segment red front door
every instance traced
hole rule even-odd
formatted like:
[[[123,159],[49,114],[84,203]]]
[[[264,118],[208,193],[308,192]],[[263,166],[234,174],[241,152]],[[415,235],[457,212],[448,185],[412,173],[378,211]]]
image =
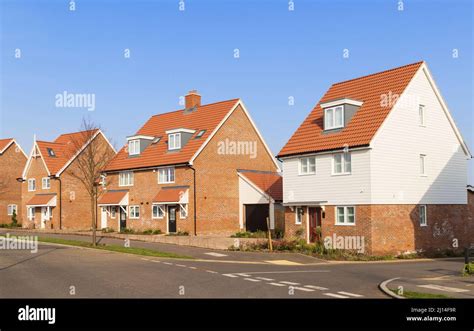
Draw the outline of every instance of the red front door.
[[[309,210],[309,230],[310,242],[315,242],[320,240],[320,233],[318,233],[318,227],[321,228],[321,208],[317,207],[310,207]]]

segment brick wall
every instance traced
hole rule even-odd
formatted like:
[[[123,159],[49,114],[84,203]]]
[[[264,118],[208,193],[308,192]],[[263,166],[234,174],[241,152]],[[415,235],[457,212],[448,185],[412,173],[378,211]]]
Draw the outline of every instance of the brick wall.
[[[11,223],[11,216],[7,214],[7,208],[9,204],[13,204],[17,205],[17,219],[20,224],[23,220],[22,216],[21,195],[21,184],[15,179],[21,177],[24,166],[26,162],[26,158],[17,145],[14,143],[0,155],[0,167],[1,171],[0,186],[0,224],[5,223]]]

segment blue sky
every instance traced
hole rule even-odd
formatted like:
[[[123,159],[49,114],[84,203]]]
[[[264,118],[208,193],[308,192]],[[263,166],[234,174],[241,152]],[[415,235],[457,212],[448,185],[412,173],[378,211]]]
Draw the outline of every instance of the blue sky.
[[[185,11],[179,11],[179,1],[140,0],[135,1],[93,0],[75,0],[76,11],[69,11],[69,0],[1,0],[1,90],[0,137],[15,137],[27,151],[31,148],[33,132],[42,140],[49,140],[64,132],[75,131],[80,127],[81,118],[88,115],[103,128],[107,136],[119,146],[153,114],[179,109],[179,98],[191,89],[199,89],[204,104],[238,97],[242,98],[274,154],[278,152],[308,113],[332,83],[422,60],[426,61],[468,145],[474,152],[473,79],[473,10],[471,1],[426,1],[404,0],[404,11],[398,11],[398,0],[358,1],[312,1],[294,0],[294,11],[288,11],[288,0],[274,1],[237,1],[185,0]],[[95,93],[96,109],[91,113],[84,108],[55,108],[55,95],[64,91],[75,93]],[[470,183],[474,183],[474,162],[470,162]],[[21,58],[15,58],[15,49],[21,49]],[[124,58],[124,49],[130,49],[130,58]],[[349,49],[349,58],[343,58],[343,49]],[[459,58],[452,58],[453,49],[458,49]],[[294,97],[295,105],[288,105],[288,97]],[[239,49],[240,58],[234,58],[234,49]]]

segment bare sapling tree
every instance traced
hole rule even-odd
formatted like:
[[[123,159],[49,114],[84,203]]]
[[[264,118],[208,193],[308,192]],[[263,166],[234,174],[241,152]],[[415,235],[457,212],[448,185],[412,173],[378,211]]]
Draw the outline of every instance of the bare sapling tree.
[[[98,188],[101,178],[101,174],[104,168],[116,153],[101,133],[100,127],[89,119],[84,118],[81,125],[81,129],[79,133],[72,136],[70,146],[67,150],[68,158],[75,158],[67,172],[81,183],[90,200],[90,208],[91,212],[90,217],[92,233],[92,245],[96,247],[97,211],[97,201],[101,192]]]

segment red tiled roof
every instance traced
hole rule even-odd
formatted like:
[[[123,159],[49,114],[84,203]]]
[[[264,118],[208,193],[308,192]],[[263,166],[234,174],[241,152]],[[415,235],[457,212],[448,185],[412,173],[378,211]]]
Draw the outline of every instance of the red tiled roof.
[[[0,139],[0,153],[3,152],[3,151],[10,143],[13,139],[14,138],[9,138],[5,139]]]
[[[155,144],[151,144],[138,156],[129,157],[125,145],[109,163],[106,167],[106,171],[140,168],[154,166],[187,163],[197,151],[227,114],[235,105],[239,99],[234,99],[226,101],[204,105],[197,107],[197,109],[191,112],[186,112],[184,109],[152,116],[135,135],[143,135],[157,137],[161,137],[160,141]],[[191,129],[196,131],[189,141],[178,151],[168,151],[166,131],[180,128]],[[202,138],[194,139],[200,130],[206,130]]]
[[[283,188],[282,177],[279,173],[274,173],[254,171],[250,171],[240,170],[239,172],[249,180],[256,186],[270,196],[276,201],[283,201]]]
[[[393,105],[387,106],[381,106],[381,96],[391,93],[401,95],[423,62],[412,64],[354,79],[334,84],[329,89],[289,140],[279,153],[278,157],[343,148],[345,144],[352,147],[369,145],[376,132],[391,110]],[[339,133],[323,133],[323,110],[319,104],[342,98],[348,98],[363,101],[362,105],[353,116],[351,120]]]
[[[181,187],[177,188],[166,188],[167,187],[160,189],[160,190],[157,195],[153,198],[153,202],[159,203],[170,202],[178,203],[180,200],[182,196],[186,191],[188,188]]]
[[[55,196],[56,198],[56,194],[36,194],[30,199],[26,205],[31,206],[36,206],[47,205]]]
[[[36,141],[37,144],[45,163],[51,174],[56,174],[76,153],[92,136],[91,131],[82,131],[68,134],[63,134],[56,138],[54,142],[40,141]],[[54,151],[55,156],[50,156],[48,152],[48,147]]]
[[[98,201],[98,205],[119,205],[128,192],[128,190],[110,190],[103,194]]]

